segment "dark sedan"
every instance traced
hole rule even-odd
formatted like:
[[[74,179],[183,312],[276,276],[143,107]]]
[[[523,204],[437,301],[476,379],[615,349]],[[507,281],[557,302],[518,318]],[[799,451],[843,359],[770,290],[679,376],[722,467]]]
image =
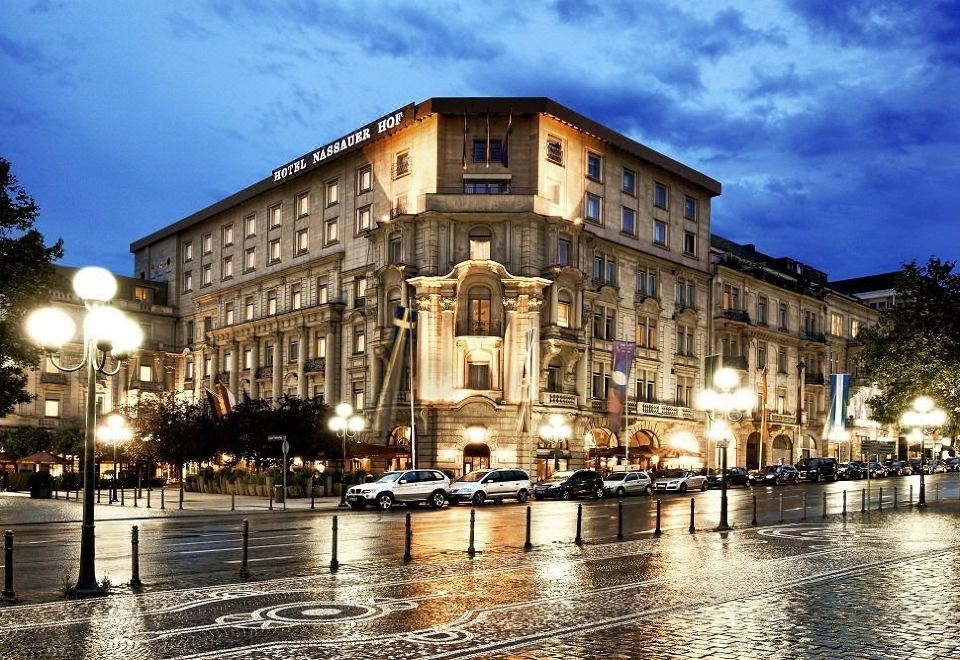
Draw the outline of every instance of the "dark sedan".
[[[777,485],[790,483],[795,485],[798,480],[798,471],[793,465],[768,465],[761,469],[750,477],[753,485]]]
[[[865,469],[856,463],[850,462],[846,463],[843,463],[838,466],[837,475],[839,479],[855,480],[864,478],[866,476]]]
[[[596,471],[584,469],[573,472],[557,472],[551,478],[537,484],[534,488],[534,499],[562,499],[567,500],[582,497],[589,497],[600,500],[604,495],[605,490],[602,478]]]
[[[726,479],[728,487],[733,486],[737,486],[750,487],[750,476],[746,468],[740,467],[733,467],[727,469]],[[721,488],[721,476],[719,470],[711,470],[707,480],[707,484],[708,488]]]
[[[884,462],[884,464],[888,476],[908,476],[913,474],[913,468],[907,461],[889,460]]]
[[[855,463],[860,467],[865,479],[869,471],[869,479],[875,479],[887,477],[887,471],[884,466],[874,461],[870,461],[867,463],[861,461]]]

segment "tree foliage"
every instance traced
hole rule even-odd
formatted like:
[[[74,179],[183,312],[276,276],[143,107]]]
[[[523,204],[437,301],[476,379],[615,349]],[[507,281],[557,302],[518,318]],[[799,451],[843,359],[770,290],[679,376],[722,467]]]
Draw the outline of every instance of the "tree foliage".
[[[894,423],[910,406],[914,398],[921,395],[931,396],[950,416],[950,424],[955,425],[960,417],[960,274],[954,273],[955,262],[945,261],[933,257],[922,267],[915,262],[907,263],[895,281],[896,305],[883,311],[876,326],[864,330],[858,338],[865,346],[857,358],[868,377],[880,386],[882,393],[869,401],[876,418],[883,423]]]
[[[58,285],[59,278],[52,265],[53,261],[62,257],[62,241],[58,240],[53,246],[47,246],[41,233],[33,228],[39,213],[36,203],[19,184],[10,171],[10,163],[0,156],[0,417],[10,413],[16,404],[29,402],[31,397],[26,390],[27,378],[25,369],[37,366],[41,353],[31,344],[22,331],[23,321],[28,312],[49,302],[51,290]]]

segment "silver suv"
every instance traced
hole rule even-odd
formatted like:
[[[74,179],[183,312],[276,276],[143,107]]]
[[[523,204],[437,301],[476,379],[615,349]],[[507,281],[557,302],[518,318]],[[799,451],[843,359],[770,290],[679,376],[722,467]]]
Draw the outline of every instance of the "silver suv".
[[[381,510],[388,510],[398,503],[411,503],[428,502],[432,508],[441,508],[446,501],[450,482],[449,478],[438,470],[426,469],[415,469],[413,470],[386,472],[376,481],[352,487],[348,490],[345,498],[349,506],[356,510],[361,510],[369,504],[375,505]]]
[[[529,495],[531,488],[530,478],[527,472],[521,469],[512,469],[499,468],[475,470],[456,480],[451,486],[449,495],[451,504],[455,504],[462,501],[469,501],[476,505],[481,505],[486,499],[492,499],[495,503],[499,503],[508,498],[515,499],[521,502],[525,502]]]

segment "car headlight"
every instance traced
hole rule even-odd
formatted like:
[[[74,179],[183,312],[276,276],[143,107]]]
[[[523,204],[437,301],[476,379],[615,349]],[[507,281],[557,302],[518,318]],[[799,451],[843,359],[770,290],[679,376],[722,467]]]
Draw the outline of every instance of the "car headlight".
[[[371,490],[373,489],[364,489],[359,491],[361,495],[362,494],[368,494],[374,491]]]

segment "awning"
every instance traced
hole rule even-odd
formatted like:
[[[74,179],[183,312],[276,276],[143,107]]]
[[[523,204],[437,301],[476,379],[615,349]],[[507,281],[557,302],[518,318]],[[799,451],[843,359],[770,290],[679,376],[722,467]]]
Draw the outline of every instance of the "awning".
[[[19,464],[24,464],[28,463],[33,464],[65,464],[69,461],[61,457],[46,451],[41,451],[19,459],[15,462]]]

